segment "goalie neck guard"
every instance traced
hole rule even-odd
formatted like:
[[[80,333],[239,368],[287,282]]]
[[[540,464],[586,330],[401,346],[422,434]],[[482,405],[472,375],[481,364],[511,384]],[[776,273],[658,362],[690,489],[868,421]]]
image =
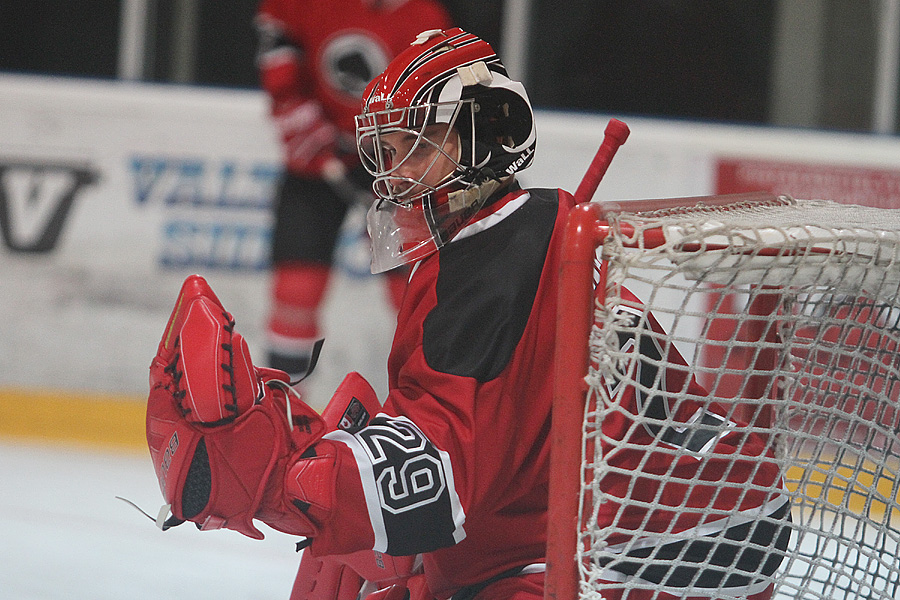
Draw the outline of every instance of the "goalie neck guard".
[[[509,182],[513,175],[531,164],[536,144],[533,112],[523,85],[509,78],[505,68],[489,44],[474,35],[457,29],[424,31],[364,92],[362,114],[357,117],[357,143],[362,163],[375,178],[373,186],[377,199],[367,215],[373,253],[372,272],[380,272],[423,258],[447,243],[470,222],[493,194]],[[406,141],[401,144],[391,143],[400,133]]]

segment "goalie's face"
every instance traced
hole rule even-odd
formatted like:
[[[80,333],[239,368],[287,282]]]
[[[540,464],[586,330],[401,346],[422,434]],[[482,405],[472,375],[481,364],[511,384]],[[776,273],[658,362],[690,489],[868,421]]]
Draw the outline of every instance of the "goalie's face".
[[[386,182],[390,185],[394,194],[401,198],[405,196],[415,198],[424,193],[435,191],[459,167],[459,135],[448,124],[437,124],[425,128],[421,135],[401,131],[386,134],[382,142],[382,149],[389,164],[397,166],[393,169],[394,177]]]
[[[375,127],[359,136],[360,151],[369,170],[375,177],[374,190],[380,199],[400,205],[409,205],[450,185],[453,181],[453,173],[460,168],[460,136],[449,123],[439,123],[427,126],[418,131],[405,128],[385,128]]]
[[[359,148],[368,168],[375,176],[374,188],[378,198],[368,213],[368,226],[373,250],[372,271],[377,273],[423,258],[444,244],[458,229],[458,209],[450,199],[452,192],[458,188],[458,175],[462,170],[460,163],[460,135],[450,123],[437,123],[423,127],[417,131],[403,127],[360,129],[359,134]]]

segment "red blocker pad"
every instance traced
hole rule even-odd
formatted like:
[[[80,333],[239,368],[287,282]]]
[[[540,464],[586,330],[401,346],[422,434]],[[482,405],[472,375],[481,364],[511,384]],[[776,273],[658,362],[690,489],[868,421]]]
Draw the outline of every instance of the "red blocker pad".
[[[351,372],[346,376],[335,392],[322,414],[328,431],[339,429],[346,431],[352,434],[367,426],[369,422],[381,410],[381,405],[373,388],[365,378],[357,372]]]
[[[305,513],[318,522],[326,521],[333,510],[337,501],[335,476],[340,460],[331,443],[327,442],[317,446],[313,456],[305,456],[288,466],[286,476],[286,488],[288,496],[294,501],[299,500],[306,508]],[[326,431],[342,430],[352,434],[367,426],[380,409],[376,394],[369,384],[360,374],[353,372],[345,377],[323,412],[322,421]],[[284,530],[280,523],[266,521],[270,526]],[[373,553],[367,552],[370,559]],[[347,493],[346,489],[342,489],[342,493]],[[361,576],[366,574],[357,571]]]

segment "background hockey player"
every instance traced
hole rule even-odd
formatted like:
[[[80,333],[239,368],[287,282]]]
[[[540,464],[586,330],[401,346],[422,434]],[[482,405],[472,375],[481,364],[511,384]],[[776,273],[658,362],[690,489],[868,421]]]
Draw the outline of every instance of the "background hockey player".
[[[511,79],[489,44],[459,29],[424,32],[366,88],[356,138],[364,165],[374,177],[377,198],[368,214],[375,272],[413,263],[388,364],[389,392],[381,409],[370,387],[357,375],[348,376],[321,418],[293,394],[286,373],[254,367],[232,319],[201,279],[186,282],[151,370],[151,392],[148,405],[148,439],[163,493],[172,510],[169,526],[189,519],[204,528],[227,527],[258,538],[254,517],[280,531],[305,537],[307,546],[293,598],[354,598],[362,579],[376,582],[386,596],[409,588],[415,598],[542,599],[546,536],[550,413],[561,233],[574,198],[559,189],[521,189],[515,175],[531,164],[536,145],[534,116],[523,85]],[[757,510],[778,494],[777,467],[765,464],[751,473],[759,488]],[[764,548],[778,536],[754,540]],[[686,514],[686,521],[697,522],[703,515]]]
[[[271,253],[273,268],[267,329],[268,365],[288,372],[295,380],[306,374],[314,342],[321,337],[319,314],[329,280],[338,231],[354,202],[371,202],[371,178],[360,166],[354,138],[354,121],[363,89],[422,29],[450,27],[450,18],[437,0],[331,0],[325,3],[314,0],[262,0],[256,20],[259,42],[258,63],[261,85],[270,98],[272,118],[282,142],[284,169],[275,200],[274,225]],[[388,276],[388,300],[396,310],[404,288],[406,272],[398,271]]]

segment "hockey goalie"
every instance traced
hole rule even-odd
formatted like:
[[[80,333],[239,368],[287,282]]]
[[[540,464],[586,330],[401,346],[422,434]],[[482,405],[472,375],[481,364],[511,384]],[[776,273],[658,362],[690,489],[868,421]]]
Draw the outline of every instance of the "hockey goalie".
[[[305,548],[292,595],[293,600],[352,600],[369,592],[389,599],[534,600],[542,599],[546,543],[550,416],[561,232],[574,198],[560,189],[521,189],[514,175],[531,164],[536,144],[533,113],[523,86],[512,80],[489,45],[472,35],[457,29],[425,32],[367,87],[356,129],[360,156],[374,177],[377,198],[368,214],[375,272],[411,263],[412,270],[388,361],[388,394],[382,405],[362,376],[349,374],[320,416],[295,393],[285,372],[255,367],[231,316],[201,276],[186,279],[152,363],[147,414],[147,439],[163,495],[172,513],[161,524],[164,529],[190,520],[203,530],[226,527],[254,538],[263,537],[254,520],[300,538]],[[753,474],[755,484],[773,491],[746,497],[747,516],[781,509],[769,505],[778,488],[777,469],[764,467]],[[753,540],[763,551],[745,561],[754,572],[779,536]],[[721,439],[712,449],[739,453],[757,446]],[[687,529],[703,520],[687,504],[678,522]],[[624,579],[639,555],[610,568]]]

